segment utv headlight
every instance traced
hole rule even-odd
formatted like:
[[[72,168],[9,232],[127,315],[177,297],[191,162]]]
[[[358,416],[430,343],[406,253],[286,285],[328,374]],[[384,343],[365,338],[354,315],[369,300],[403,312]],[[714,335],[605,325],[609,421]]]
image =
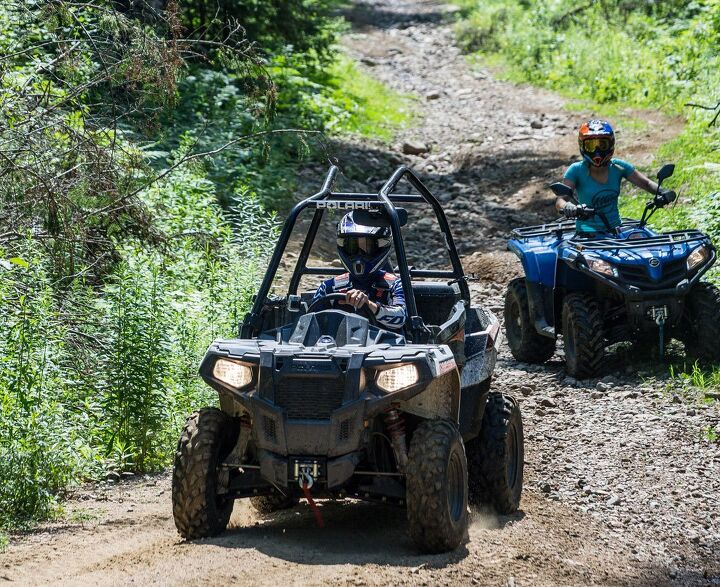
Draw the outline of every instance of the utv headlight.
[[[619,275],[617,268],[603,259],[593,258],[586,258],[589,269],[597,273],[608,276],[613,277],[618,277]]]
[[[238,388],[246,387],[252,380],[252,370],[249,366],[222,358],[217,360],[213,368],[213,375],[215,378],[231,387]]]
[[[694,269],[706,261],[709,256],[709,250],[705,245],[701,245],[693,250],[690,254],[687,259],[687,268],[689,272]]]
[[[378,386],[385,391],[390,392],[394,392],[410,386],[418,382],[419,376],[417,369],[414,364],[409,364],[389,369],[380,372],[376,381]]]

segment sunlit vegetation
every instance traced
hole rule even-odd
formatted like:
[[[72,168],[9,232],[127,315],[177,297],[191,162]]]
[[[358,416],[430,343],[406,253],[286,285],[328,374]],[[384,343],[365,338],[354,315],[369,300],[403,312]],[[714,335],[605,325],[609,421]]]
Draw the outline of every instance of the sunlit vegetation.
[[[284,205],[294,186],[294,172],[303,156],[324,145],[319,133],[352,132],[386,139],[408,116],[389,103],[397,98],[375,82],[360,83],[352,62],[338,53],[336,39],[340,26],[331,0],[193,2],[180,0],[74,2],[70,0],[10,1],[0,5],[0,430],[0,529],[16,528],[57,513],[63,492],[71,485],[125,471],[144,472],[163,468],[171,457],[184,417],[197,407],[216,401],[196,375],[200,358],[214,336],[232,336],[246,311],[277,233],[273,207]]]

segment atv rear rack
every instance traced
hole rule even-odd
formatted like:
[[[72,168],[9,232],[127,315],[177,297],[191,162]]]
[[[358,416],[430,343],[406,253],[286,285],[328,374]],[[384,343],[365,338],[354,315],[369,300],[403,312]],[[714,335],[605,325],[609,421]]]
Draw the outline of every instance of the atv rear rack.
[[[308,267],[307,263],[325,210],[383,209],[386,213],[390,224],[399,274],[404,291],[407,310],[409,316],[406,330],[410,338],[417,341],[427,337],[428,330],[418,312],[411,281],[411,277],[421,277],[445,279],[457,282],[462,299],[470,306],[470,292],[448,222],[441,205],[419,178],[405,166],[399,166],[377,193],[352,193],[331,191],[339,170],[337,166],[332,165],[319,192],[295,205],[285,221],[267,271],[257,294],[251,311],[244,319],[241,331],[242,338],[250,338],[258,334],[261,323],[261,312],[266,301],[297,219],[304,209],[313,209],[314,213],[288,287],[288,295],[296,294],[303,275],[337,275],[346,271],[337,267]],[[395,203],[424,203],[431,205],[445,241],[453,270],[409,269],[402,235],[400,218]],[[402,179],[406,179],[419,194],[392,193]]]

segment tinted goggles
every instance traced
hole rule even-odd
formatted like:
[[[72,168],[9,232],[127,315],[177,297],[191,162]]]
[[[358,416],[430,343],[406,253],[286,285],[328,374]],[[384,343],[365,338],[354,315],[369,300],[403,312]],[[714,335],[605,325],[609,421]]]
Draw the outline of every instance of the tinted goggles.
[[[588,153],[592,153],[596,151],[609,151],[612,147],[612,143],[610,139],[604,138],[593,138],[591,139],[587,139],[583,141],[583,147],[584,151]]]
[[[368,255],[374,255],[382,249],[389,246],[390,240],[386,238],[362,237],[356,237],[352,236],[337,239],[338,246],[342,248],[345,253],[351,256],[361,253]]]

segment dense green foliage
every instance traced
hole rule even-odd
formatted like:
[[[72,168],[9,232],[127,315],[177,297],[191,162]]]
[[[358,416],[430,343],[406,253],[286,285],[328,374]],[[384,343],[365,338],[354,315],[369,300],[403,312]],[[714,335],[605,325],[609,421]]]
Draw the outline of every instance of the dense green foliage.
[[[269,208],[282,204],[293,188],[293,173],[301,154],[324,144],[311,133],[347,131],[388,138],[389,129],[404,122],[406,115],[398,111],[399,98],[377,84],[365,83],[351,62],[338,54],[333,42],[339,27],[329,0],[188,2],[169,0],[84,2],[69,0],[12,1],[0,5],[0,404],[0,530],[32,522],[56,512],[59,497],[68,486],[112,472],[155,470],[167,464],[184,417],[197,407],[217,400],[196,374],[199,361],[213,337],[232,335],[246,310],[275,238],[277,223]],[[381,115],[376,103],[394,106]]]

